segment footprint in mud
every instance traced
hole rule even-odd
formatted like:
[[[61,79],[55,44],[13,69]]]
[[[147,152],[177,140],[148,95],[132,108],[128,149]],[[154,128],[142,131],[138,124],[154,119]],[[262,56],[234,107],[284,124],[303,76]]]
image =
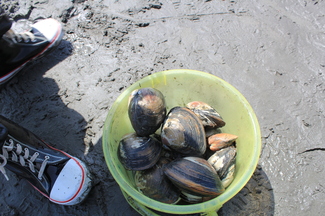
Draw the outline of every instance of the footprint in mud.
[[[75,34],[69,34],[67,35],[68,41],[73,41],[72,46],[73,44],[73,50],[74,54],[81,55],[90,55],[94,53],[99,47],[99,45],[96,45],[93,41],[86,38],[83,38],[79,37]]]

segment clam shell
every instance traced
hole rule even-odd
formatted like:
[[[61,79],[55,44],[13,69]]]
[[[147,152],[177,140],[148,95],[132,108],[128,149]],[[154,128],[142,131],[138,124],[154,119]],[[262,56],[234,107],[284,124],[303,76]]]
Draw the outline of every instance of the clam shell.
[[[236,149],[234,146],[230,146],[230,147],[225,148],[215,152],[207,161],[212,165],[217,172],[220,177],[221,180],[225,178],[227,173],[228,173],[229,168],[234,164],[235,164],[236,156]]]
[[[204,129],[202,123],[196,115],[190,110],[184,107],[175,107],[171,109],[162,125],[161,135],[162,143],[166,145],[170,148],[186,156],[202,156],[206,149],[206,141]]]
[[[238,137],[238,136],[232,134],[224,133],[217,133],[219,134],[215,134],[209,137],[208,140],[209,148],[213,151],[217,151],[221,149],[229,146],[233,144]]]
[[[165,166],[164,172],[171,181],[181,190],[185,192],[193,195],[211,197],[215,197],[224,192],[224,188],[222,184],[218,175],[212,166],[204,159],[197,157],[186,157],[179,159],[175,160],[166,165]]]
[[[149,169],[141,171],[136,171],[134,178],[135,179],[135,183],[139,191],[145,195],[155,200],[165,203],[172,204],[176,204],[180,199],[180,192],[178,188],[176,188],[163,172],[163,166],[171,161],[170,160],[162,157],[157,163],[156,165]]]
[[[165,100],[163,94],[159,90],[152,88],[148,87],[148,88],[137,89],[132,92],[129,98],[128,108],[128,112],[129,118],[134,129],[137,134],[141,136],[147,136],[156,132],[156,131],[161,125],[166,116],[166,109]]]
[[[187,107],[193,111],[201,120],[204,126],[207,127],[221,127],[225,126],[226,123],[225,122],[217,111],[212,107],[208,104],[201,101],[193,101],[189,103],[185,106]]]
[[[236,167],[234,163],[233,165],[230,166],[225,174],[223,179],[221,180],[224,187],[226,188],[230,185],[234,178],[235,168]]]
[[[162,148],[162,143],[153,136],[147,136],[143,137],[139,136],[135,133],[131,133],[126,135],[120,140],[118,148],[118,157],[120,161],[126,169],[131,170],[142,170],[147,169],[155,165],[158,160],[159,160]]]
[[[222,133],[221,128],[213,127],[205,127],[206,138],[207,138],[213,135],[218,133]]]
[[[214,197],[206,197],[194,195],[191,194],[183,191],[181,191],[181,199],[188,203],[192,204],[204,202],[209,200],[213,198]]]

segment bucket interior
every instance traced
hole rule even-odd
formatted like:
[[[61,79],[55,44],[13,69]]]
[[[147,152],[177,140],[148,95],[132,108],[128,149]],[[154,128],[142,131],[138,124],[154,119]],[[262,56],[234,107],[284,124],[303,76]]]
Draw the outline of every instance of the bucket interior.
[[[155,73],[140,80],[125,90],[116,100],[109,111],[103,130],[103,149],[107,165],[114,178],[124,192],[142,205],[152,209],[167,213],[176,214],[186,214],[216,211],[226,202],[238,193],[245,185],[252,175],[255,169],[260,155],[261,145],[261,140],[259,124],[252,108],[242,94],[229,84],[216,76],[203,72],[191,70],[184,70],[180,69],[160,72]],[[207,103],[216,109],[222,117],[226,124],[220,131],[232,134],[239,136],[236,142],[237,150],[235,179],[222,195],[203,203],[186,205],[174,205],[162,203],[149,198],[140,193],[135,187],[132,172],[124,169],[117,156],[117,150],[120,139],[126,134],[134,131],[131,125],[128,115],[128,99],[131,92],[137,88],[152,87],[158,89],[165,97],[167,107],[167,111],[176,106],[184,106],[189,102],[197,100]]]

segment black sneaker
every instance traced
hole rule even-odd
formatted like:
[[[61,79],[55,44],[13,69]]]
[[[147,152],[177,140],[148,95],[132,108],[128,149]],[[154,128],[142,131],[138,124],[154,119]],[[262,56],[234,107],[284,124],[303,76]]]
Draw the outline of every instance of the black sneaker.
[[[84,200],[91,188],[91,181],[90,174],[85,164],[78,159],[60,150],[54,148],[26,129],[0,115],[0,170],[8,181],[8,179],[5,170],[10,170],[21,177],[26,179],[34,188],[51,201],[58,204],[67,205],[73,205],[78,204]]]
[[[8,81],[9,80],[24,67],[27,63],[40,57],[52,50],[54,48],[58,46],[62,39],[63,35],[62,25],[54,19],[49,19],[41,20],[33,25],[30,31],[27,31],[23,33],[17,34],[11,29],[0,39],[0,85]]]

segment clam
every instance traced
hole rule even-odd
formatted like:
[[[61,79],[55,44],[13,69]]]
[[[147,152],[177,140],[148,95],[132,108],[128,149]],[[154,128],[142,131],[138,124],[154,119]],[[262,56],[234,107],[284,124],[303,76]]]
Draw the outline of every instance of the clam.
[[[207,127],[223,127],[225,124],[224,120],[222,118],[218,112],[212,107],[208,104],[200,101],[193,101],[189,103],[185,106],[187,107],[193,111],[201,120],[204,126]]]
[[[136,171],[134,178],[135,179],[135,183],[139,191],[150,198],[164,203],[171,204],[176,204],[180,199],[180,192],[178,188],[174,185],[172,183],[163,172],[163,166],[171,161],[166,158],[162,157],[152,168],[141,171]]]
[[[224,175],[224,178],[221,180],[224,187],[226,188],[230,185],[234,178],[235,170],[235,166],[236,168],[235,164],[234,164],[230,166],[227,171]]]
[[[162,143],[153,136],[145,136],[143,137],[139,136],[135,133],[131,133],[126,135],[120,140],[118,148],[118,157],[120,161],[126,169],[131,170],[142,170],[147,169],[155,165],[158,160],[159,160],[162,148]]]
[[[219,133],[213,135],[208,138],[208,142],[209,146],[212,151],[217,151],[221,149],[229,146],[233,144],[238,137],[238,136],[232,134],[224,133]]]
[[[206,138],[207,138],[213,135],[218,133],[222,133],[221,128],[211,127],[205,127]]]
[[[163,144],[169,147],[169,148],[186,156],[202,156],[206,149],[206,141],[204,129],[202,123],[196,115],[190,110],[184,107],[175,107],[171,109],[162,125],[161,134],[161,139]]]
[[[181,199],[188,203],[195,204],[195,203],[199,203],[207,201],[213,198],[214,197],[205,197],[194,195],[191,194],[183,191],[181,191]]]
[[[171,150],[168,146],[164,145],[163,144],[162,149],[161,157],[165,157],[170,159],[171,160],[175,160],[173,159],[184,157],[181,154],[175,151]]]
[[[128,108],[128,112],[129,118],[134,129],[137,134],[141,136],[147,136],[156,132],[156,131],[160,126],[166,116],[166,109],[165,100],[163,94],[159,90],[152,88],[148,87],[148,88],[137,89],[132,92],[129,98]]]
[[[223,180],[226,176],[228,174],[229,170],[234,163],[235,165],[236,155],[236,149],[234,146],[230,146],[230,147],[225,148],[215,152],[211,157],[207,159],[208,163],[212,165],[218,174],[221,180]]]
[[[193,195],[205,197],[215,197],[221,194],[225,190],[217,173],[215,170],[205,159],[197,157],[186,157],[179,159],[177,159],[165,165],[164,172],[171,181],[181,190],[186,193]]]

